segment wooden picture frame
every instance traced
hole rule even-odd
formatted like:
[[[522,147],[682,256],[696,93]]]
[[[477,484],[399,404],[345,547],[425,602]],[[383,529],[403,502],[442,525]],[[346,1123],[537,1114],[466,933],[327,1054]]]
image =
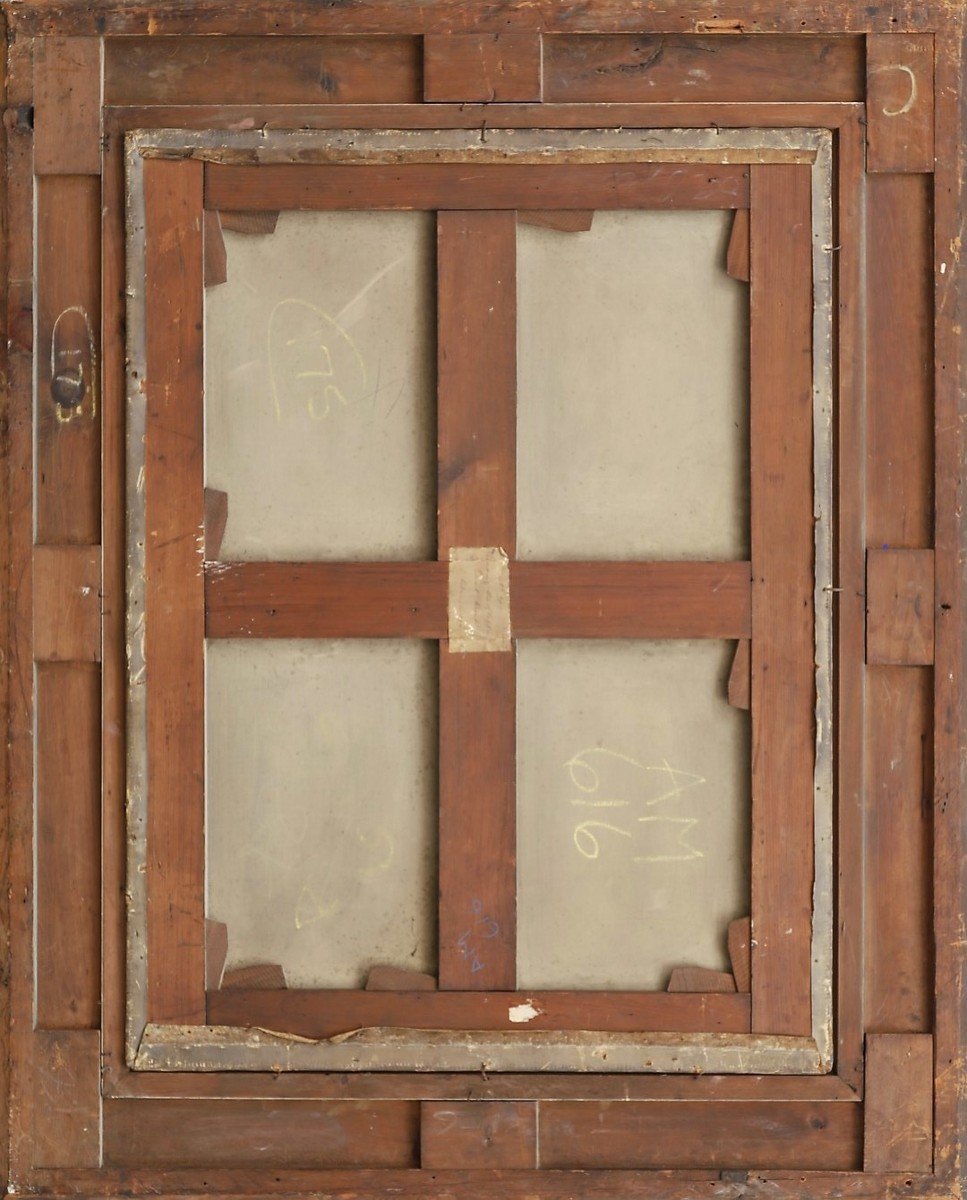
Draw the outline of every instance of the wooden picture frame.
[[[368,0],[328,9],[253,5],[231,15],[203,0],[189,6],[8,4],[5,235],[8,524],[5,527],[10,972],[3,1029],[9,1043],[10,1161],[2,1163],[17,1191],[124,1194],[960,1195],[963,1054],[962,319],[963,11],[946,5],[726,5],[713,16],[691,4],[646,14],[617,0],[594,0],[579,10],[512,5],[475,13],[455,0],[420,7]],[[170,960],[145,978],[158,1024],[181,1023],[175,1038],[142,1042],[134,1069],[126,1046],[138,874],[129,873],[127,514],[137,510],[138,481],[125,475],[130,390],[143,354],[148,414],[158,413],[158,390],[189,394],[199,334],[191,324],[145,324],[146,341],[127,317],[131,254],[125,242],[127,144],[184,129],[219,142],[257,130],[827,130],[833,161],[833,578],[822,583],[835,619],[831,725],[835,933],[831,1071],[281,1070],[312,1059],[303,1043],[256,1036],[254,1070],[225,1071],[216,1042],[190,1033],[206,1017],[204,928],[193,909],[188,937],[148,923],[148,961]],[[187,677],[208,620],[232,619],[232,603],[265,608],[259,590],[279,579],[240,570],[235,583],[208,581],[179,541],[161,543],[205,522],[196,441],[197,410],[174,409],[185,426],[150,420],[146,445],[148,524],[158,540],[147,561],[146,602],[178,586],[188,618],[164,632],[174,652],[151,669],[151,687],[200,694],[198,667]],[[205,279],[202,228],[205,190],[218,203],[219,178],[273,180],[260,204],[305,194],[328,170],[377,173],[366,178],[367,195],[382,187],[379,166],[204,165],[201,157],[144,158],[146,219],[172,239],[147,244],[148,277],[197,306]],[[815,580],[778,506],[763,498],[761,541],[753,539],[751,594],[752,706],[768,707],[768,636],[784,655],[805,627],[767,623],[795,596],[808,605]],[[805,301],[756,307],[753,291],[753,335],[785,352],[753,359],[753,436],[766,438],[760,460],[762,489],[772,489],[781,463],[813,478],[804,424],[793,431],[767,404],[756,417],[756,387],[813,401],[799,356],[787,352]],[[808,202],[802,165],[758,162],[750,168],[752,277],[787,284],[810,270],[801,222],[780,215]],[[175,789],[200,776],[197,727],[183,702],[155,709],[145,725],[149,768]],[[201,840],[197,809],[148,807],[144,819],[166,882],[197,896]],[[803,1017],[785,987],[800,980],[808,949],[800,944],[758,1002],[753,981],[751,1025],[780,1037],[803,1033]],[[513,532],[498,504],[492,525],[480,529],[455,497],[441,527],[441,547],[512,547]],[[472,681],[500,671],[503,689],[509,651],[443,657],[444,690],[470,704]],[[766,815],[758,829],[811,884],[802,796],[790,811],[803,823],[787,843]],[[415,581],[435,621],[409,633],[440,638],[448,575],[432,563]],[[526,598],[539,573],[511,570],[511,620],[547,630],[547,613]],[[764,934],[782,899],[782,873],[757,871]],[[187,487],[175,493],[151,489],[151,463],[177,461]],[[487,216],[494,255],[505,254],[510,209]],[[237,993],[272,1014],[298,993]],[[473,210],[446,217],[445,237],[459,238]],[[754,565],[774,553],[782,595]],[[441,283],[460,288],[459,258],[444,260]],[[776,768],[760,758],[760,787],[773,792]],[[785,748],[800,763],[812,746],[800,739]],[[552,190],[536,181],[541,208],[553,207]]]

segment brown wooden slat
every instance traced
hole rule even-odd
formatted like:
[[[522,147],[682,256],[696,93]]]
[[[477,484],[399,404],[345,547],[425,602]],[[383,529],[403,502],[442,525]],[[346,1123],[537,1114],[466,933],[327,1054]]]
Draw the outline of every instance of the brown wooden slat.
[[[815,100],[842,101],[861,100],[864,94],[863,41],[855,37],[786,37],[732,36],[728,37],[618,35],[546,36],[544,40],[544,100],[556,102],[593,101],[617,102],[645,97],[656,102],[717,101],[793,102],[805,96]]]
[[[748,206],[748,168],[743,165],[668,163],[572,164],[464,164],[354,165],[276,164],[255,166],[208,163],[206,167],[206,207],[217,209],[285,210],[290,209],[417,209],[450,210],[674,208],[695,209],[734,209]]]
[[[962,23],[947,22],[935,38],[937,137],[943,151],[936,164],[933,218],[936,333],[934,350],[936,454],[935,491],[935,579],[937,606],[936,653],[938,668],[934,673],[934,703],[932,804],[934,809],[932,891],[937,900],[933,928],[936,951],[931,981],[939,1001],[932,1028],[935,1041],[934,1172],[955,1187],[965,1158],[962,1128],[963,1078],[961,1070],[967,1039],[964,1005],[963,895],[967,894],[967,851],[963,815],[964,675],[963,665],[965,592],[962,557],[963,495],[965,367],[963,314],[965,293],[963,255],[952,253],[961,244],[967,172],[967,108],[964,103],[965,69]]]
[[[934,660],[934,550],[869,549],[867,560],[867,663],[883,665],[932,665]]]
[[[213,1024],[260,1027],[315,1038],[330,1037],[356,1028],[379,1026],[422,1029],[519,1030],[596,1030],[616,1032],[710,1032],[733,1033],[748,1032],[750,1017],[749,997],[734,993],[551,992],[433,991],[391,992],[343,990],[223,990],[208,993],[208,1020]],[[530,1004],[539,1014],[524,1023],[512,1021],[509,1014],[514,1007]]]
[[[412,37],[281,37],[269,39],[227,36],[217,38],[189,37],[137,37],[105,42],[105,103],[110,104],[153,104],[260,103],[297,104],[409,102],[421,100],[421,60],[419,39]]]
[[[525,1169],[537,1167],[537,1105],[533,1103],[511,1102],[440,1102],[424,1101],[421,1106],[421,1165],[422,1169]]]
[[[443,562],[401,563],[208,563],[205,568],[206,632],[208,637],[411,637],[446,638],[448,565]]]
[[[752,977],[753,1031],[806,1036],[811,1030],[810,984],[813,874],[814,658],[813,622],[812,299],[810,171],[795,164],[753,168],[751,222],[751,453],[752,591]]]
[[[926,1034],[883,1033],[866,1035],[866,1078],[864,1100],[864,1171],[930,1173],[932,1166],[933,1109],[933,1038]]]
[[[929,546],[933,541],[934,383],[930,364],[933,352],[932,189],[928,176],[912,175],[869,175],[867,182],[867,320],[881,334],[870,339],[867,367],[866,484],[866,546]],[[932,850],[931,673],[927,668],[866,668],[866,745],[865,948],[864,1029],[927,1033],[932,1027]]]
[[[418,1102],[313,1101],[309,1100],[220,1102],[216,1100],[106,1100],[104,1106],[104,1163],[110,1167],[254,1167],[260,1165],[278,1169],[339,1167],[413,1167],[418,1165],[419,1111]]]
[[[871,172],[932,172],[934,168],[934,38],[928,34],[907,36],[891,34],[867,36],[867,169]]]
[[[38,297],[37,325],[36,540],[43,543],[97,544],[100,540],[100,181],[97,177],[80,175],[68,177],[44,177],[37,183],[37,245]]]
[[[541,100],[542,67],[540,34],[530,33],[454,34],[429,35],[424,38],[424,99],[428,102],[532,102]]]
[[[204,1021],[205,949],[204,872],[204,653],[203,500],[202,326],[203,322],[202,167],[197,161],[146,160],[144,167],[146,219],[146,303],[147,399],[144,482],[146,517],[145,653],[147,665],[147,785],[150,798],[147,827],[149,1020],[194,1023]]]
[[[844,1082],[861,1089],[863,1073],[863,874],[855,865],[864,861],[864,733],[863,714],[865,671],[862,652],[865,622],[865,472],[856,469],[865,456],[866,395],[864,274],[865,270],[865,126],[859,113],[839,130],[837,156],[839,177],[837,242],[838,292],[837,356],[838,360],[837,427],[837,584],[839,656],[836,666],[836,779],[837,783],[836,832],[838,935],[836,939],[837,989],[835,1031],[837,1072]]]
[[[512,562],[511,567],[511,622],[515,637],[696,638],[748,638],[751,628],[751,597],[750,564],[739,562]]]
[[[35,42],[34,99],[34,170],[37,175],[99,175],[101,168],[100,125],[101,117],[101,43],[98,37],[50,37]]]
[[[950,16],[949,4],[928,0],[910,7],[856,5],[855,0],[810,0],[793,8],[777,7],[774,0],[719,0],[712,13],[704,0],[681,0],[672,7],[629,8],[626,0],[586,0],[578,7],[560,4],[560,0],[542,0],[526,5],[484,7],[461,0],[437,0],[432,4],[400,5],[397,0],[347,0],[335,9],[319,6],[317,0],[296,0],[283,9],[268,0],[254,0],[243,10],[231,11],[231,31],[248,35],[325,34],[387,34],[543,28],[547,33],[617,32],[679,34],[683,28],[731,34],[743,30],[761,35],[856,33],[931,29]],[[12,23],[18,30],[38,34],[57,30],[115,35],[143,35],[149,28],[156,34],[225,34],[226,16],[222,0],[195,0],[187,12],[179,3],[160,8],[153,0],[130,0],[119,7],[115,0],[73,0],[56,5],[32,5],[12,10]]]
[[[42,1029],[96,1029],[99,1024],[100,986],[100,670],[94,663],[42,663],[36,667],[37,775],[36,869],[35,891],[37,944],[36,1023]]]
[[[500,547],[512,559],[516,550],[516,219],[513,212],[441,213],[438,217],[438,552],[443,561],[454,547]],[[440,653],[439,988],[487,990],[514,988],[516,980],[516,685],[514,652],[453,653],[444,644]]]
[[[99,546],[37,546],[33,553],[34,656],[36,661],[99,661],[101,656],[101,555]]]
[[[564,1101],[540,1103],[540,1165],[546,1169],[587,1168],[640,1168],[667,1169],[701,1167],[743,1170],[786,1168],[798,1170],[856,1170],[862,1163],[862,1116],[861,1105],[813,1102],[731,1102],[579,1103]]]
[[[31,1079],[35,1087],[32,1158],[32,1165],[37,1168],[96,1168],[100,1166],[101,1113],[100,1108],[100,1034],[96,1029],[60,1031],[37,1031],[33,1038],[33,1067]]]
[[[206,563],[206,630],[209,637],[338,637],[365,636],[446,638],[447,631],[447,565],[443,563],[251,563]],[[515,637],[747,637],[750,631],[750,569],[747,563],[660,562],[656,563],[513,563],[510,568],[512,629]]]

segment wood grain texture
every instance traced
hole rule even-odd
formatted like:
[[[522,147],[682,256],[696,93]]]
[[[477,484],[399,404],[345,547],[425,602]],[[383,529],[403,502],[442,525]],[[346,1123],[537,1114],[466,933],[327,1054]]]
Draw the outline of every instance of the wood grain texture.
[[[418,1163],[419,1107],[416,1102],[305,1101],[107,1100],[104,1106],[104,1160],[107,1167],[143,1168],[147,1166],[189,1168],[266,1166],[276,1170],[345,1167],[414,1167]]]
[[[204,492],[204,505],[205,561],[218,560],[222,542],[226,531],[229,513],[228,494],[222,490],[205,487]]]
[[[518,215],[518,224],[542,227],[562,232],[587,232],[592,228],[594,214],[593,210],[523,210]]]
[[[749,997],[726,993],[546,992],[430,991],[393,992],[298,989],[287,990],[224,990],[208,993],[209,1023],[266,1028],[313,1038],[330,1037],[356,1028],[380,1026],[423,1029],[517,1030],[602,1030],[616,1032],[747,1032],[749,1028]],[[511,1010],[530,1004],[538,1014],[523,1022],[511,1019]]]
[[[54,36],[35,42],[34,84],[34,170],[39,175],[99,175],[101,168],[101,43],[99,37],[72,37]]]
[[[864,1171],[929,1173],[932,1167],[933,1109],[933,1037],[925,1034],[882,1033],[866,1035],[866,1080],[864,1104]]]
[[[733,993],[737,990],[735,980],[731,973],[719,971],[697,966],[679,966],[672,969],[667,986],[667,991],[671,993]]]
[[[100,181],[95,176],[43,177],[37,182],[37,461],[36,540],[42,543],[98,544],[101,539],[100,494]]]
[[[421,1104],[421,1165],[423,1169],[531,1169],[537,1167],[537,1105],[533,1103],[509,1102],[475,1102],[453,1103],[427,1101]]]
[[[176,38],[140,37],[105,41],[104,81],[105,103],[113,105],[180,103],[184,104],[231,103],[321,104],[336,103],[407,103],[421,99],[420,41],[414,37],[292,37],[262,38],[225,36],[216,39],[189,36]]]
[[[638,10],[622,0],[587,0],[577,9],[561,6],[558,0],[538,0],[529,4],[482,9],[463,0],[439,0],[418,6],[396,0],[347,0],[335,11],[308,0],[296,0],[283,11],[268,0],[252,0],[244,11],[232,12],[230,32],[235,34],[281,36],[291,34],[386,34],[521,29],[547,32],[665,34],[697,32],[776,34],[812,34],[922,31],[946,25],[951,12],[945,0],[898,0],[890,5],[857,7],[854,0],[804,0],[793,9],[777,9],[772,0],[721,0],[713,15],[701,0],[682,0],[670,9]],[[113,0],[48,0],[11,11],[10,20],[17,30],[41,35],[55,28],[63,32],[116,35],[227,33],[225,9],[218,0],[195,0],[189,12],[172,0],[161,6],[151,0],[133,0],[120,6]]]
[[[227,282],[227,256],[218,212],[206,209],[204,216],[204,281],[207,289]]]
[[[932,172],[934,168],[934,38],[929,35],[871,35],[866,38],[867,104],[867,169],[871,172]]]
[[[925,547],[933,543],[934,383],[931,371],[934,338],[931,251],[932,190],[928,176],[912,175],[870,175],[867,180],[867,314],[872,331],[867,359],[866,489],[866,546],[871,547]],[[931,981],[932,833],[931,681],[929,669],[869,667],[866,673],[866,789],[864,1030],[872,1032],[927,1032],[931,1030],[933,1002]]]
[[[513,212],[441,212],[438,216],[438,557],[448,561],[451,548],[498,546],[513,560],[516,547],[516,220]],[[515,798],[516,732],[514,651],[454,655],[440,646],[439,981],[440,989],[511,990],[516,983],[516,821]]]
[[[205,944],[204,909],[204,662],[202,321],[203,317],[202,168],[198,162],[153,160],[145,162],[147,407],[145,441],[146,574],[145,639],[147,702],[147,783],[150,800],[147,825],[148,946],[148,1009],[151,1020],[196,1023],[204,1021]]]
[[[934,658],[934,550],[898,550],[873,548],[867,554],[867,662],[879,665],[932,665]]]
[[[613,35],[595,36],[545,36],[544,41],[545,100],[551,102],[591,101],[612,102],[645,98],[655,101],[797,101],[807,94],[811,99],[842,102],[862,99],[864,92],[862,39],[846,37],[705,37],[690,35],[666,36]]]
[[[741,993],[749,992],[751,988],[750,941],[750,918],[744,917],[730,922],[727,935],[727,943],[732,972],[737,991]]]
[[[102,1048],[105,1088],[115,1087],[117,1078],[124,1077],[124,1028],[126,997],[125,939],[127,908],[124,892],[128,843],[125,817],[127,788],[126,737],[127,668],[126,655],[126,359],[125,190],[123,137],[109,136],[103,158],[102,288],[103,320],[103,472],[102,611],[103,633],[102,694],[102,843],[103,887]]]
[[[748,167],[734,164],[631,163],[611,164],[561,164],[550,167],[542,164],[457,164],[359,165],[275,164],[256,166],[207,163],[206,168],[206,207],[217,209],[287,210],[396,209],[462,210],[674,208],[693,209],[736,209],[748,205]]]
[[[408,637],[445,638],[447,630],[447,562],[400,563],[208,563],[205,568],[206,632],[208,637]]]
[[[221,987],[225,989],[283,989],[287,987],[286,979],[283,968],[278,964],[272,963],[260,963],[234,968],[223,972]]]
[[[963,813],[964,796],[962,776],[965,723],[964,711],[965,583],[962,565],[964,493],[965,415],[964,369],[967,362],[964,267],[956,250],[961,245],[965,196],[967,112],[964,102],[966,14],[961,9],[936,37],[936,86],[938,155],[934,197],[934,271],[936,330],[934,354],[936,451],[935,583],[937,595],[936,658],[934,705],[934,855],[932,885],[937,902],[934,921],[936,1010],[933,1027],[935,1046],[935,1117],[934,1170],[949,1188],[956,1187],[964,1158],[963,1079],[960,1067],[967,1049],[967,1014],[964,1003],[967,952],[962,931],[963,905],[952,898],[967,895],[967,865]]]
[[[749,282],[750,277],[749,210],[739,209],[735,213],[727,250],[726,263],[727,274],[738,281]]]
[[[511,562],[511,625],[515,637],[696,638],[747,637],[751,630],[751,597],[750,564],[739,562],[624,562]]]
[[[741,562],[563,563],[512,562],[510,566],[511,624],[515,638],[550,637],[728,638],[748,636],[751,628],[750,564]],[[439,562],[411,563],[245,563],[206,563],[206,630],[208,637],[447,637],[447,565]]]
[[[36,750],[37,795],[35,904],[37,941],[36,1022],[41,1029],[95,1029],[99,1026],[101,929],[100,924],[100,671],[94,663],[41,663],[36,668],[37,745]]]
[[[200,130],[237,128],[240,121],[252,121],[256,127],[344,130],[348,128],[373,129],[421,129],[512,128],[585,130],[589,128],[659,128],[704,127],[711,119],[721,128],[751,128],[759,126],[782,128],[817,126],[837,130],[862,116],[864,105],[857,103],[811,103],[807,100],[781,105],[765,103],[651,103],[646,100],[610,104],[580,103],[561,105],[506,104],[498,106],[480,104],[441,106],[421,104],[382,104],[284,105],[273,104],[195,105],[167,104],[106,108],[104,119],[110,136],[117,136],[127,129],[187,128]]]
[[[541,36],[536,33],[451,34],[424,36],[424,99],[428,102],[533,102],[541,100],[542,82]]]
[[[813,625],[812,314],[810,183],[808,168],[782,165],[753,168],[751,223],[751,395],[752,677],[752,974],[753,1031],[805,1035],[811,1031],[810,977],[813,869],[814,662]]]
[[[38,1031],[34,1036],[34,1069],[33,1080],[36,1091],[34,1114],[32,1165],[36,1168],[98,1168],[101,1164],[100,1034],[94,1030]]]
[[[727,694],[728,702],[731,706],[748,711],[751,705],[751,645],[749,639],[740,639],[737,644],[727,683]]]
[[[753,1170],[787,1168],[798,1170],[854,1170],[860,1166],[862,1154],[862,1114],[860,1105],[786,1102],[767,1103],[750,1101],[693,1103],[576,1103],[564,1101],[540,1103],[540,1162],[543,1169],[575,1169],[630,1168],[673,1169],[702,1168]]]
[[[385,964],[378,964],[369,969],[364,986],[367,991],[436,991],[437,982],[434,976],[408,969]]]
[[[101,657],[101,555],[99,546],[36,546],[33,557],[34,656],[36,661],[99,661]]]
[[[216,990],[221,986],[228,950],[228,932],[227,925],[223,922],[206,919],[205,926],[206,948],[206,990]]]
[[[865,462],[866,391],[865,274],[865,125],[858,111],[837,134],[839,185],[837,191],[838,288],[837,403],[838,459],[836,475],[838,489],[836,571],[839,647],[836,677],[837,878],[838,936],[836,945],[837,997],[834,1027],[837,1070],[843,1081],[859,1089],[862,1085],[864,1049],[863,987],[863,899],[865,880],[857,865],[864,861],[865,753],[864,709],[865,555],[865,471],[856,466]]]

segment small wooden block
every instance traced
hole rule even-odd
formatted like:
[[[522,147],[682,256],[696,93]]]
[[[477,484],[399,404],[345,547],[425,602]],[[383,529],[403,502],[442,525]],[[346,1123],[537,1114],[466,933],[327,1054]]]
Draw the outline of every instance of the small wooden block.
[[[228,949],[228,933],[227,924],[207,918],[205,924],[206,946],[206,990],[218,990],[222,985],[224,970]]]
[[[34,1063],[31,1077],[35,1083],[33,1165],[37,1168],[96,1168],[100,1166],[101,1142],[100,1033],[96,1030],[73,1030],[69,1031],[35,1031],[33,1035]]]
[[[204,278],[206,287],[216,286],[227,282],[227,258],[218,211],[206,210],[204,214]]]
[[[934,37],[929,35],[873,34],[867,36],[867,169],[871,172],[928,173],[934,171]]]
[[[730,993],[736,991],[736,983],[730,972],[723,972],[696,966],[682,966],[672,969],[667,986],[667,992]]]
[[[518,215],[518,224],[542,227],[561,232],[588,232],[592,227],[594,210],[561,210],[519,210]]]
[[[221,230],[247,235],[258,236],[270,235],[275,231],[279,217],[279,211],[227,211],[221,210],[219,214]]]
[[[751,645],[749,639],[742,639],[738,641],[727,685],[727,692],[728,702],[731,706],[744,710],[749,710],[751,706]]]
[[[264,963],[250,965],[223,971],[221,986],[223,990],[242,989],[259,989],[280,990],[288,988],[283,968],[279,964]]]
[[[33,557],[34,656],[36,661],[101,661],[101,554],[99,546],[36,546]]]
[[[726,271],[729,276],[739,281],[750,282],[750,216],[749,209],[736,209],[726,257]]]
[[[433,976],[389,965],[376,965],[369,970],[365,985],[365,991],[437,991],[437,981]]]
[[[933,1040],[930,1034],[867,1034],[866,1041],[866,1078],[864,1112],[864,1171],[929,1173],[932,1169],[933,1105]]]
[[[101,173],[101,41],[94,37],[49,37],[36,40],[34,66],[35,112],[34,121],[34,169],[36,174],[97,175]]]
[[[878,665],[931,665],[934,660],[934,554],[933,550],[885,549],[869,549],[867,555],[867,663]]]
[[[749,993],[751,989],[751,971],[750,952],[751,924],[749,916],[734,920],[730,923],[727,936],[728,948],[736,990],[741,993]]]
[[[228,496],[226,492],[206,487],[204,493],[205,557],[206,561],[218,561],[225,532],[227,527],[228,513]]]
[[[424,99],[428,102],[536,102],[542,99],[542,45],[539,33],[497,33],[493,34],[445,34],[424,36]]]
[[[537,1168],[537,1137],[536,1104],[525,1102],[470,1101],[449,1103],[428,1101],[421,1104],[421,1165],[423,1169],[474,1169],[479,1168],[524,1169]]]

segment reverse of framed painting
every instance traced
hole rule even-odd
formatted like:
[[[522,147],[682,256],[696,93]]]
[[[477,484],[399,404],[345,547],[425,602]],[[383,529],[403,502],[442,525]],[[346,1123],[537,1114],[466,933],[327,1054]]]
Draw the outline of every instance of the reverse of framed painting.
[[[961,191],[964,9],[954,4],[640,6],[609,0],[573,6],[353,0],[343,5],[81,4],[7,3],[5,586],[9,984],[3,995],[10,1136],[1,1153],[11,1190],[39,1194],[745,1197],[961,1195],[964,922]]]

